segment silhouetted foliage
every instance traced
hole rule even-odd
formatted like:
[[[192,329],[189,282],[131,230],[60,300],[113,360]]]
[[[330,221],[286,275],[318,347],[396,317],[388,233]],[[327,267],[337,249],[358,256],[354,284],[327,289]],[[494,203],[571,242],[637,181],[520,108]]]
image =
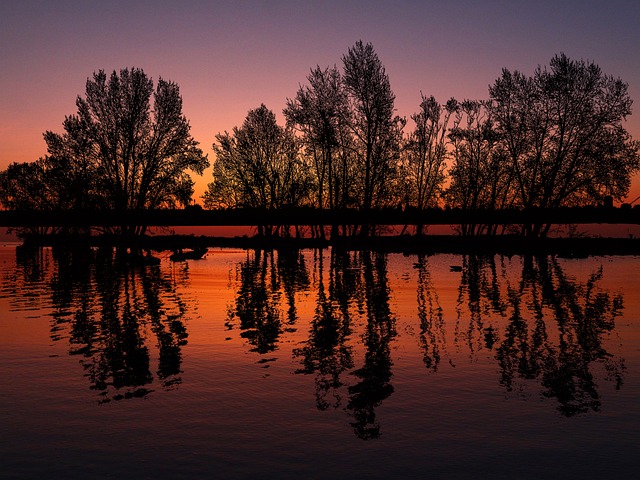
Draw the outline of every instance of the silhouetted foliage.
[[[299,159],[297,143],[292,131],[277,125],[274,113],[262,104],[259,108],[249,111],[241,128],[235,127],[232,134],[226,133],[216,135],[217,142],[213,146],[216,156],[213,175],[214,179],[205,195],[205,205],[209,207],[247,207],[280,208],[292,205],[301,205],[307,199],[311,189],[311,180],[307,166]]]
[[[41,159],[35,162],[27,163],[11,163],[6,170],[0,172],[0,205],[9,210],[31,210],[35,209],[52,210],[60,207],[60,201],[58,197],[58,191],[52,189],[48,181],[47,166],[46,160]],[[51,230],[47,227],[19,228],[17,232],[21,235],[27,233],[47,233]]]
[[[315,192],[314,205],[320,208],[354,207],[364,210],[387,207],[426,208],[445,205],[466,210],[495,210],[528,207],[554,208],[563,206],[596,205],[608,196],[621,200],[627,192],[631,176],[640,168],[639,143],[632,140],[621,124],[631,110],[626,84],[603,74],[594,63],[572,61],[562,54],[553,58],[548,69],[540,67],[532,77],[506,70],[490,89],[490,100],[452,100],[442,107],[433,97],[423,96],[419,112],[410,117],[416,126],[411,134],[403,138],[404,119],[395,115],[393,94],[387,74],[372,45],[359,41],[342,57],[343,74],[335,67],[313,69],[293,100],[289,99],[284,112],[288,124],[300,133],[302,161],[308,168],[310,188],[305,193]],[[229,182],[230,175],[222,166],[216,201],[209,195],[209,206],[249,205],[278,207],[278,202],[266,201],[263,185],[242,178]],[[462,224],[459,231],[466,235],[505,233],[505,225]],[[526,225],[521,231],[527,235],[545,236],[549,225]],[[259,175],[237,165],[231,169],[256,178],[270,178],[267,169],[258,168]],[[235,148],[231,136],[225,134],[218,139],[228,152]],[[298,205],[309,198],[292,196],[288,205]],[[361,233],[366,236],[376,230],[362,224]],[[220,150],[221,165],[227,156]],[[417,225],[417,234],[422,232],[422,225]],[[236,198],[244,188],[243,199]],[[357,231],[345,228],[344,233]]]
[[[295,99],[288,101],[284,112],[289,127],[300,132],[301,152],[292,131],[277,126],[274,114],[264,107],[250,111],[242,127],[216,136],[213,180],[204,198],[208,208],[247,207],[280,208],[311,203],[320,208],[335,208],[356,207],[366,209],[390,205],[397,189],[402,131],[404,120],[394,115],[394,97],[386,72],[371,44],[363,44],[360,40],[343,58],[344,75],[335,68],[315,68],[307,78],[309,85],[300,87]]]
[[[342,208],[350,206],[350,188],[355,174],[351,160],[349,145],[350,139],[347,129],[348,109],[347,98],[339,71],[335,67],[322,70],[318,65],[307,77],[309,85],[300,87],[295,98],[287,100],[287,106],[283,111],[288,123],[301,133],[301,139],[305,154],[310,162],[315,180],[316,204],[317,208]]]
[[[403,152],[403,166],[402,173],[405,179],[405,204],[420,209],[432,207],[437,207],[439,198],[445,178],[445,171],[447,155],[447,134],[450,117],[458,110],[458,103],[455,99],[451,99],[442,107],[433,96],[427,98],[423,94],[419,111],[410,117],[416,125],[414,130],[405,141]]]
[[[7,208],[63,209],[106,208],[119,210],[138,209],[149,209],[189,204],[193,191],[193,181],[187,172],[192,171],[200,174],[210,164],[191,136],[189,123],[182,113],[182,101],[177,84],[160,78],[154,91],[153,81],[139,68],[112,73],[109,77],[101,70],[87,80],[85,96],[76,98],[77,114],[66,117],[63,123],[64,133],[59,134],[47,131],[44,136],[49,154],[33,166],[34,182],[41,182],[41,188],[30,191],[34,198],[30,202],[22,201],[23,196],[17,188],[7,189],[0,199]],[[14,170],[5,172],[10,185],[18,173]],[[136,230],[144,231],[144,226]]]
[[[0,202],[6,208],[12,210],[25,210],[41,208],[49,210],[58,207],[55,191],[50,191],[46,182],[46,163],[42,160],[29,163],[11,163],[6,170],[0,172]]]
[[[348,125],[353,136],[353,150],[358,170],[361,172],[358,181],[359,199],[358,206],[364,210],[393,204],[393,187],[397,181],[397,166],[400,156],[400,149],[404,120],[395,115],[395,96],[392,92],[388,76],[372,45],[358,41],[343,57],[344,74],[343,81],[349,104],[349,116]]]
[[[489,90],[489,100],[450,100],[444,105],[423,94],[418,112],[410,117],[416,127],[404,136],[405,119],[395,114],[395,97],[386,71],[372,44],[359,41],[342,56],[342,69],[315,67],[283,111],[288,126],[280,127],[273,112],[263,105],[249,111],[241,127],[216,135],[213,180],[203,198],[208,209],[245,208],[260,212],[259,234],[291,236],[290,226],[269,224],[268,211],[313,207],[332,210],[331,235],[368,235],[382,231],[370,212],[419,211],[440,206],[462,209],[464,213],[523,210],[529,216],[516,228],[487,221],[459,220],[462,235],[492,235],[516,231],[532,237],[546,237],[551,224],[531,213],[575,206],[590,206],[622,200],[628,192],[632,176],[640,170],[640,142],[633,141],[623,125],[632,108],[627,84],[603,73],[595,63],[571,60],[563,53],[552,58],[548,66],[537,68],[531,77],[505,69]],[[159,79],[157,86],[139,69],[124,69],[108,77],[102,70],[87,80],[85,96],[77,98],[77,114],[64,118],[64,134],[44,133],[49,155],[32,164],[13,164],[0,174],[0,205],[11,210],[82,210],[103,208],[121,211],[189,205],[194,186],[188,171],[200,174],[209,163],[189,133],[190,127],[182,112],[182,102],[177,84]],[[351,223],[334,220],[356,210],[361,217]],[[311,228],[312,236],[325,236],[325,224],[319,222]],[[145,226],[120,226],[121,232],[144,233]],[[424,225],[417,224],[416,233],[422,234]]]
[[[563,53],[552,58],[548,68],[538,67],[531,78],[517,71],[503,70],[502,76],[489,88],[490,98],[489,109],[498,135],[509,160],[514,182],[513,196],[518,204],[524,207],[539,207],[548,208],[598,203],[609,195],[618,200],[627,195],[631,177],[640,168],[639,143],[632,140],[621,124],[631,112],[631,101],[626,83],[604,74],[595,63],[571,60]],[[547,234],[548,226],[531,225],[526,227],[526,233],[533,235]]]
[[[454,122],[449,134],[451,142],[453,162],[449,171],[450,184],[445,193],[447,205],[457,208],[474,210],[479,209],[493,210],[511,207],[513,203],[512,188],[512,172],[507,161],[503,146],[496,131],[486,102],[466,100],[458,105]],[[496,233],[496,225],[464,224],[460,228],[462,235],[470,235],[486,233]]]
[[[399,182],[398,187],[399,205],[403,205],[405,209],[416,208],[420,210],[437,207],[445,180],[446,161],[448,157],[447,146],[448,141],[447,137],[448,125],[451,115],[459,108],[456,99],[451,98],[443,108],[432,96],[428,98],[423,95],[419,111],[410,117],[415,124],[415,129],[404,142],[399,174],[403,181]],[[421,235],[423,231],[424,225],[416,225],[416,234]]]
[[[212,208],[248,207],[270,209],[277,209],[304,205],[308,203],[313,187],[313,181],[308,165],[301,160],[298,150],[298,143],[291,129],[278,126],[274,113],[262,104],[259,108],[249,111],[241,128],[234,127],[232,135],[227,132],[216,135],[217,142],[213,146],[216,156],[213,172],[213,180],[204,196],[205,206]],[[273,234],[266,215],[258,228],[259,234]],[[288,234],[290,229],[284,226],[281,231]]]
[[[188,334],[184,323],[187,307],[177,294],[174,281],[162,274],[158,267],[148,267],[131,265],[112,249],[99,250],[85,249],[53,249],[49,255],[42,248],[21,254],[18,263],[27,274],[16,279],[15,300],[20,303],[23,297],[32,297],[36,294],[47,296],[44,301],[52,305],[51,320],[51,337],[55,342],[68,341],[70,355],[77,355],[93,390],[100,396],[100,403],[145,396],[154,391],[149,388],[154,379],[150,340],[146,332],[152,332],[157,341],[157,359],[155,376],[161,381],[162,388],[171,389],[181,383],[182,348],[187,342]]]

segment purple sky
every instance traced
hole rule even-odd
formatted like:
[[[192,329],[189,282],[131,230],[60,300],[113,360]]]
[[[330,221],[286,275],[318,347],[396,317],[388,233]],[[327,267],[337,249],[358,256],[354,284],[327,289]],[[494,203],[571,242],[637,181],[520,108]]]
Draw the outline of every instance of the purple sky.
[[[194,137],[213,161],[211,147],[215,134],[241,124],[248,110],[265,102],[283,124],[282,110],[288,97],[293,97],[311,67],[337,64],[357,39],[372,43],[385,66],[397,99],[397,113],[408,118],[418,107],[421,91],[443,102],[450,98],[486,98],[488,85],[498,77],[503,67],[531,74],[538,64],[547,64],[553,55],[564,51],[570,58],[594,60],[606,73],[626,80],[637,111],[627,122],[627,128],[637,140],[640,134],[640,1],[616,1],[360,1],[142,1],[2,0],[0,7],[0,169],[13,161],[33,161],[47,152],[41,134],[46,130],[60,131],[64,116],[75,112],[75,97],[84,91],[85,80],[97,69],[113,70],[136,65],[156,80],[159,76],[179,83],[184,101],[184,113],[190,121]],[[197,180],[196,194],[201,195],[210,177],[210,170]],[[635,180],[630,198],[640,195],[640,180]]]

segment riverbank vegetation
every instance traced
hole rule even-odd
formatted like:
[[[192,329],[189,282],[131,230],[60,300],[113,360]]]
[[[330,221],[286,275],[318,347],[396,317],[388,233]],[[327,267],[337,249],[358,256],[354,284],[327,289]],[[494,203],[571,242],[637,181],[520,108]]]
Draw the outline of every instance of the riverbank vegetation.
[[[627,197],[632,177],[640,170],[640,145],[623,127],[632,105],[626,82],[603,73],[595,63],[556,54],[547,66],[538,66],[531,75],[505,69],[489,88],[487,99],[452,99],[442,102],[424,94],[409,121],[397,114],[389,77],[373,46],[359,41],[343,55],[340,67],[314,67],[284,110],[285,125],[278,125],[275,113],[263,104],[249,111],[242,125],[215,135],[212,179],[203,198],[205,208],[218,210],[257,209],[265,212],[255,225],[260,236],[289,236],[292,226],[269,220],[278,212],[302,208],[318,211],[360,211],[360,221],[311,224],[311,237],[369,237],[385,230],[375,218],[378,211],[412,212],[438,208],[469,212],[456,228],[464,236],[514,234],[535,238],[548,236],[553,220],[538,216],[522,223],[485,221],[490,217],[472,215],[478,211],[549,211],[565,207],[608,206]],[[34,163],[13,164],[0,174],[0,203],[4,209],[22,211],[142,211],[192,205],[193,182],[188,172],[202,173],[210,163],[189,133],[190,125],[182,113],[182,102],[177,84],[160,79],[155,87],[141,69],[124,69],[108,77],[102,70],[87,80],[86,95],[77,97],[77,114],[64,118],[64,134],[44,133],[48,154]],[[130,235],[144,234],[147,224],[103,225],[103,230]],[[421,236],[429,223],[412,222],[413,232]],[[43,234],[43,228],[33,226],[32,230]]]

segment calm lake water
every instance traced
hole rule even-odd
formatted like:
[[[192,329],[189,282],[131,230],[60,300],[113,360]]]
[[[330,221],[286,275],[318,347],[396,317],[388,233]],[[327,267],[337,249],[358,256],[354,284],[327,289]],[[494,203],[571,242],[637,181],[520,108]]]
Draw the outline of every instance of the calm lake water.
[[[160,266],[134,266],[109,251],[60,252],[47,249],[17,255],[15,246],[0,246],[0,477],[13,478],[390,478],[638,478],[640,423],[640,257],[592,257],[584,260],[543,257],[409,256],[363,252],[312,251],[278,252],[210,250],[205,259],[172,264],[165,253]]]

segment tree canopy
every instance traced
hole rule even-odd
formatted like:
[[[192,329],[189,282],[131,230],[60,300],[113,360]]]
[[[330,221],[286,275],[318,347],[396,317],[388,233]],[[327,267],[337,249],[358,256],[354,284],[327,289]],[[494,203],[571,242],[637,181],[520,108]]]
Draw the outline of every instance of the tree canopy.
[[[207,207],[232,207],[279,208],[289,206],[300,206],[308,198],[312,182],[308,167],[299,157],[297,141],[291,130],[278,125],[274,113],[263,104],[259,107],[249,111],[241,127],[234,127],[232,133],[225,132],[216,136],[217,141],[213,146],[216,157],[213,173],[213,182],[209,184],[204,200]]]
[[[343,56],[344,76],[343,84],[349,103],[349,127],[353,137],[353,150],[361,175],[359,179],[362,192],[359,206],[365,210],[375,207],[387,206],[392,198],[390,191],[394,184],[399,159],[402,130],[405,120],[395,115],[395,96],[391,89],[389,78],[382,63],[371,45],[359,41]]]
[[[582,60],[576,61],[561,53],[553,57],[548,67],[538,67],[531,77],[505,69],[489,90],[490,98],[489,109],[494,121],[494,129],[509,160],[509,175],[513,177],[512,192],[516,204],[525,207],[555,208],[562,206],[574,206],[599,203],[608,195],[620,201],[627,195],[632,175],[640,169],[639,143],[632,140],[622,123],[631,112],[632,101],[628,94],[628,85],[621,80],[605,75],[595,63]],[[535,235],[542,226],[532,228]]]
[[[209,162],[190,133],[190,126],[182,111],[182,100],[177,84],[160,78],[155,88],[152,81],[141,68],[124,69],[107,76],[102,69],[87,80],[85,95],[76,97],[77,113],[66,117],[63,123],[63,133],[44,132],[48,154],[31,167],[13,165],[3,173],[4,194],[1,198],[7,208],[104,208],[121,210],[162,208],[189,204],[193,191],[193,181],[187,172],[203,173]],[[41,194],[35,195],[26,182],[18,179],[25,169],[38,170],[32,180],[41,182]]]
[[[624,125],[632,104],[626,82],[603,73],[595,63],[558,54],[530,75],[505,69],[490,87],[487,99],[451,99],[442,105],[432,96],[422,95],[417,112],[410,116],[411,131],[403,132],[408,120],[395,114],[395,97],[388,74],[372,45],[358,40],[342,57],[341,66],[314,67],[283,111],[287,125],[279,126],[275,114],[264,105],[249,111],[242,125],[215,135],[213,177],[203,198],[206,208],[245,207],[275,209],[304,206],[334,209],[352,208],[367,211],[378,208],[422,209],[444,207],[471,210],[550,208],[603,204],[610,197],[621,202],[629,192],[632,177],[640,170],[640,143],[631,138]],[[123,69],[108,76],[101,70],[87,80],[85,95],[77,97],[77,113],[64,118],[63,133],[45,132],[48,154],[37,162],[11,165],[0,174],[0,204],[9,209],[151,209],[189,204],[194,188],[189,172],[201,173],[210,164],[190,133],[190,125],[182,113],[182,101],[177,84],[159,78],[156,87],[141,69]],[[498,225],[462,225],[462,234],[498,234]],[[523,225],[521,232],[531,236],[547,235],[550,225]],[[359,225],[362,235],[371,233],[370,225]],[[345,233],[357,233],[357,227],[342,226]]]
[[[347,207],[350,202],[347,185],[351,184],[352,173],[348,143],[347,121],[348,117],[347,98],[342,83],[342,76],[336,67],[323,69],[318,66],[307,77],[309,85],[300,87],[295,98],[287,100],[287,105],[283,112],[289,125],[300,132],[301,144],[314,173],[316,181],[315,189],[318,208],[327,208]]]
[[[516,194],[522,206],[558,207],[564,205],[578,205],[600,200],[607,194],[619,200],[627,194],[631,175],[638,168],[637,142],[632,142],[622,123],[631,112],[631,100],[628,94],[628,85],[620,80],[603,74],[600,68],[592,62],[575,61],[563,54],[553,57],[548,67],[538,67],[532,77],[504,69],[502,75],[490,88],[490,109],[496,123],[495,130],[502,139],[510,158],[515,180]]]

